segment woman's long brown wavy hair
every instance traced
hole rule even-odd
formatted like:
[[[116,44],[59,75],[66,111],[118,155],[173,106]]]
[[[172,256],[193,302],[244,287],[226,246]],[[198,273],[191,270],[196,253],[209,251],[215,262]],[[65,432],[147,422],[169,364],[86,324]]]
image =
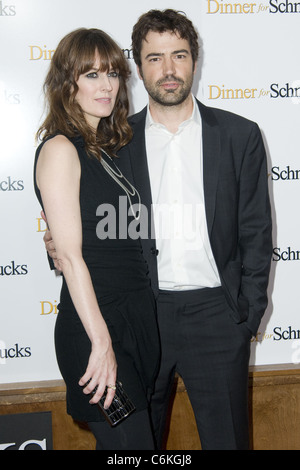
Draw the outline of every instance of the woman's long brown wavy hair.
[[[132,136],[132,132],[127,120],[129,107],[126,83],[130,75],[129,67],[122,51],[109,35],[99,29],[92,29],[80,28],[66,35],[60,42],[53,56],[50,67],[44,83],[44,89],[47,106],[47,115],[37,134],[37,138],[44,139],[59,133],[71,138],[79,135],[83,137],[87,152],[101,159],[101,148],[111,155],[115,155],[118,150],[129,142]],[[77,83],[79,76],[91,70],[94,66],[96,53],[100,55],[101,72],[105,72],[111,69],[119,73],[119,80],[120,84],[115,106],[113,112],[109,117],[101,118],[96,135],[92,132],[76,99],[78,88]]]

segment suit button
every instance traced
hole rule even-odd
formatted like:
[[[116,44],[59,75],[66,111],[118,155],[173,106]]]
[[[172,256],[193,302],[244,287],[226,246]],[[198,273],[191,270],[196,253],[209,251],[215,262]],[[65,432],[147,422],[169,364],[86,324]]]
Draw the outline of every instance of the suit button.
[[[152,247],[151,250],[151,254],[158,256],[159,250],[155,249],[157,248]]]

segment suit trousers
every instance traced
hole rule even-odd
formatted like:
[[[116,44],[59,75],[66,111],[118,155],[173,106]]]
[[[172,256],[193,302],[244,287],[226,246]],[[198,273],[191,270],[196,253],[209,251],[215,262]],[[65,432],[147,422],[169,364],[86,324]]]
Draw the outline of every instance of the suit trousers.
[[[226,300],[222,287],[183,291],[160,291],[157,304],[162,353],[161,364],[151,402],[151,414],[155,436],[158,448],[162,448],[170,397],[176,372],[182,377],[194,412],[202,448],[204,450],[247,450],[249,446],[248,401],[248,374],[251,338],[251,333],[245,324],[238,324],[233,321],[230,308]]]

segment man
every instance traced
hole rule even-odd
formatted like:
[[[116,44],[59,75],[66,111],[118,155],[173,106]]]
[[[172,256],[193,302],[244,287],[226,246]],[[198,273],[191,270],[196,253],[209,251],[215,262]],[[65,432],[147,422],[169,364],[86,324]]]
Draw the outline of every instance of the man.
[[[133,52],[139,75],[149,95],[149,106],[130,119],[134,134],[132,142],[120,152],[120,164],[126,166],[130,162],[135,186],[138,190],[154,225],[156,240],[150,236],[142,238],[143,253],[148,264],[152,287],[156,297],[162,352],[161,364],[151,405],[153,424],[158,447],[162,445],[169,399],[175,373],[179,373],[183,379],[193,408],[203,449],[248,449],[248,370],[251,336],[256,333],[267,304],[267,288],[272,247],[270,209],[267,181],[266,155],[260,132],[256,124],[234,114],[204,106],[192,96],[191,90],[198,57],[198,39],[194,27],[184,14],[169,9],[164,11],[151,10],[139,19],[133,30]]]

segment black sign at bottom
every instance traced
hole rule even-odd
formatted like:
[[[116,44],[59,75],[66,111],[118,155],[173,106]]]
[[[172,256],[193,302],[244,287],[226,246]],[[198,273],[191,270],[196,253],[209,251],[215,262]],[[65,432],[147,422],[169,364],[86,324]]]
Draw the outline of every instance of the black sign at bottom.
[[[52,450],[52,419],[51,412],[41,412],[39,413],[33,413],[6,415],[0,415],[0,450]]]

